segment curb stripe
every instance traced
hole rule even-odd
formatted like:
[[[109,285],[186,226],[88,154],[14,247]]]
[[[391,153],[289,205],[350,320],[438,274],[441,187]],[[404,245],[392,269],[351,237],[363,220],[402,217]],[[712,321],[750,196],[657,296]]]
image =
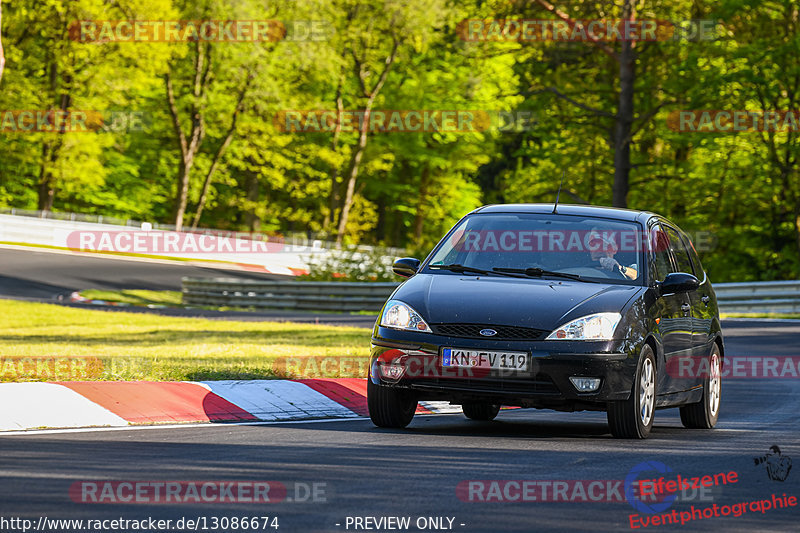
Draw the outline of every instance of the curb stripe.
[[[254,421],[258,419],[251,414],[198,384],[185,382],[64,382],[60,384],[69,388],[121,417],[131,423],[143,424],[173,422],[191,422]]]
[[[355,413],[368,418],[369,414],[367,403],[367,380],[362,378],[315,378],[293,380],[302,383],[326,396],[332,400],[347,407]],[[435,412],[429,409],[420,401],[416,411],[417,414],[431,414]]]
[[[24,383],[0,383],[0,430],[15,430],[48,427],[52,428],[102,426],[128,426],[127,421],[70,389],[54,383],[26,382]]]
[[[123,427],[132,424],[173,424],[223,422],[290,421],[326,418],[369,417],[366,395],[367,380],[362,378],[318,378],[316,379],[183,382],[104,382],[100,381],[43,383],[35,382],[0,384],[0,431],[46,428],[69,428],[103,426]],[[456,413],[462,410],[443,401],[420,401],[416,414]]]
[[[303,379],[291,380],[296,382],[301,383],[322,394],[341,405],[345,406],[353,412],[361,416],[369,416],[366,397],[366,389],[367,383],[365,379],[357,378],[316,378],[312,379]]]
[[[199,385],[216,394],[259,419],[267,421],[331,417],[339,418],[356,416],[351,410],[301,383],[280,380],[231,381],[212,381],[200,382]]]

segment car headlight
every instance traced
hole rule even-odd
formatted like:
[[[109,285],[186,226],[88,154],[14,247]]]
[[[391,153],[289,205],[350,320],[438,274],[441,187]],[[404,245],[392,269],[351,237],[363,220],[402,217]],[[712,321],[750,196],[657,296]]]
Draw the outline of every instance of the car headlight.
[[[422,319],[421,315],[408,305],[398,300],[390,300],[386,305],[382,314],[380,322],[380,326],[404,330],[409,330],[427,332],[432,332],[425,321]]]
[[[599,313],[579,318],[556,328],[545,340],[612,340],[614,331],[621,318],[621,313]]]

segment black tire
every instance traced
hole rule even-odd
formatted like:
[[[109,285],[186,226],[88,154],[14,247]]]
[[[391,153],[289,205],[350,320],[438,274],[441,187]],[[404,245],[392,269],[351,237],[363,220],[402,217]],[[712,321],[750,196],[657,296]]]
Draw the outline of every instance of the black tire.
[[[406,390],[372,384],[372,380],[368,380],[367,387],[367,397],[369,414],[372,421],[376,426],[386,428],[404,428],[410,423],[414,416],[418,402]]]
[[[719,415],[722,383],[721,376],[721,369],[722,361],[719,347],[715,342],[709,357],[709,371],[704,381],[702,398],[699,402],[680,407],[680,417],[684,427],[692,429],[711,429],[716,425]]]
[[[608,403],[607,417],[612,435],[617,438],[636,439],[646,439],[652,429],[655,412],[656,387],[657,380],[655,356],[652,348],[649,344],[645,344],[640,355],[629,400],[621,401],[613,401]]]
[[[462,404],[462,411],[467,418],[477,421],[490,421],[495,419],[499,412],[501,406],[497,404],[471,403],[471,404]]]

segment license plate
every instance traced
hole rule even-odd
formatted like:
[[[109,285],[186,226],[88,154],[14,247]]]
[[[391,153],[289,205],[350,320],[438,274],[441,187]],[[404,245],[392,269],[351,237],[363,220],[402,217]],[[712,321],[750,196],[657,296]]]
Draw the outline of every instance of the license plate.
[[[530,354],[523,352],[493,351],[462,349],[456,348],[443,348],[442,353],[442,367],[467,368],[498,370],[527,371],[529,368]]]

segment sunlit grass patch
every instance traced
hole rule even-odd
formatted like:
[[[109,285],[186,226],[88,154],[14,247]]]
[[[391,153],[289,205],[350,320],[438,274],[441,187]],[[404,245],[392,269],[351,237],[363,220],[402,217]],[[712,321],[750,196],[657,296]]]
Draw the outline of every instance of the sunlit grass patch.
[[[287,357],[369,357],[370,329],[278,322],[241,322],[195,318],[179,318],[148,314],[81,309],[48,304],[0,300],[0,377],[3,381],[38,380],[42,379],[18,374],[12,361],[22,358],[96,358],[103,362],[100,375],[66,375],[58,379],[145,380],[265,379],[284,376],[275,373],[275,359]]]

